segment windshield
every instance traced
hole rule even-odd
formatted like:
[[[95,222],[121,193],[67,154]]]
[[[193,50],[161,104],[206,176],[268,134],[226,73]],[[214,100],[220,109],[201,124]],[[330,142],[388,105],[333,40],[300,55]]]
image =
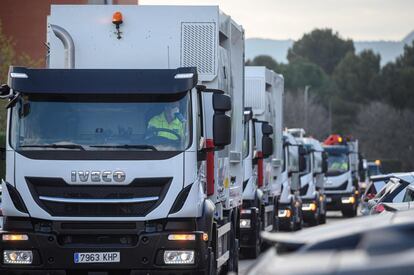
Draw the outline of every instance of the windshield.
[[[327,175],[330,176],[339,175],[348,171],[349,169],[349,164],[348,155],[346,154],[333,154],[329,153],[327,161],[328,161],[328,168]]]
[[[368,174],[369,176],[373,176],[381,174],[379,167],[380,166],[378,166],[374,164],[372,165],[373,164],[369,164],[368,167]]]
[[[56,95],[50,96],[32,95],[22,97],[13,109],[12,118],[11,145],[17,150],[134,150],[157,151],[183,151],[188,147],[190,139],[189,129],[190,113],[190,97],[187,92],[179,95],[80,95]]]
[[[379,181],[374,181],[369,189],[366,193],[377,194],[385,185],[386,184],[384,180],[377,180]]]

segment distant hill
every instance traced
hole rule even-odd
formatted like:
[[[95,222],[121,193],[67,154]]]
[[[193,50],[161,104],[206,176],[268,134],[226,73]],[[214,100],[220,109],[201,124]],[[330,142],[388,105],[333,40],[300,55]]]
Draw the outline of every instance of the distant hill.
[[[269,55],[276,59],[279,62],[287,63],[286,57],[288,50],[293,44],[294,40],[277,40],[269,39],[251,38],[246,40],[246,59],[253,59],[255,56],[264,54]],[[372,49],[376,53],[381,54],[381,65],[384,65],[389,62],[394,60],[403,53],[404,45],[407,44],[411,44],[414,39],[414,31],[413,31],[400,41],[354,41],[356,52],[358,53],[366,49]]]

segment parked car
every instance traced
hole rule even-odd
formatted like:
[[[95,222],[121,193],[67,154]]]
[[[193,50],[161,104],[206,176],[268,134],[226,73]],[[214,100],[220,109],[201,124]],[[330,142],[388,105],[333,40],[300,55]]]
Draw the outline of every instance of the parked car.
[[[374,176],[370,177],[370,182],[361,197],[361,213],[364,215],[368,215],[369,213],[368,205],[368,201],[374,198],[381,189],[385,186],[387,181],[389,180],[389,176],[387,175],[377,175],[379,176]]]
[[[380,190],[374,198],[368,201],[367,206],[370,214],[377,214],[382,212],[385,210],[384,203],[395,204],[412,201],[414,197],[414,174],[410,173],[399,174],[390,175],[391,176],[384,187]]]
[[[264,238],[274,243],[278,249],[269,249],[255,265],[246,274],[365,274],[411,274],[414,269],[414,264],[412,260],[414,256],[414,210],[401,212],[392,213],[388,211],[385,215],[365,216],[316,227],[293,233],[282,233],[264,234]],[[295,252],[288,254],[284,254],[280,252],[288,252],[289,248],[296,247]]]
[[[380,198],[376,203],[375,207],[371,208],[370,214],[376,214],[381,213],[385,211],[391,211],[391,212],[408,210],[414,206],[414,183],[412,183],[403,188],[394,188],[394,191],[390,191],[390,195],[383,195],[384,199]],[[392,201],[389,201],[391,196],[393,196]]]

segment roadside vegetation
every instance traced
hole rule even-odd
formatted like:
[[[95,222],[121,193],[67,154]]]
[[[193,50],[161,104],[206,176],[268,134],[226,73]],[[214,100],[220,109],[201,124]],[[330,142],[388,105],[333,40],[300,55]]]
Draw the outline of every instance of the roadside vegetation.
[[[284,116],[285,126],[307,128],[307,132],[317,138],[323,139],[330,133],[338,133],[344,135],[350,135],[359,139],[364,156],[370,159],[381,159],[393,165],[392,170],[414,170],[414,160],[411,156],[414,152],[414,84],[414,43],[405,47],[403,55],[382,67],[380,65],[381,57],[369,49],[357,54],[352,40],[344,39],[338,34],[329,29],[316,29],[295,42],[287,54],[288,64],[280,63],[269,56],[261,55],[245,62],[249,65],[266,66],[278,73],[283,74],[285,79],[285,95]],[[308,85],[308,103],[305,108],[305,91]],[[307,126],[304,111],[307,110]]]

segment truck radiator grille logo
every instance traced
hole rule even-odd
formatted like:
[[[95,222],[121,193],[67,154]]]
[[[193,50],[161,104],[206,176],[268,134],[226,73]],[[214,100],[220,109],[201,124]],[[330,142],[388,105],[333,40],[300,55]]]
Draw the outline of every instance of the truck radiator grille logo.
[[[95,182],[107,182],[105,183],[114,182],[124,182],[126,178],[126,176],[125,172],[121,171],[113,171],[115,172],[109,171],[72,171],[71,174],[71,182],[77,182],[79,178],[80,183],[81,182],[87,182],[90,177],[90,181]]]

